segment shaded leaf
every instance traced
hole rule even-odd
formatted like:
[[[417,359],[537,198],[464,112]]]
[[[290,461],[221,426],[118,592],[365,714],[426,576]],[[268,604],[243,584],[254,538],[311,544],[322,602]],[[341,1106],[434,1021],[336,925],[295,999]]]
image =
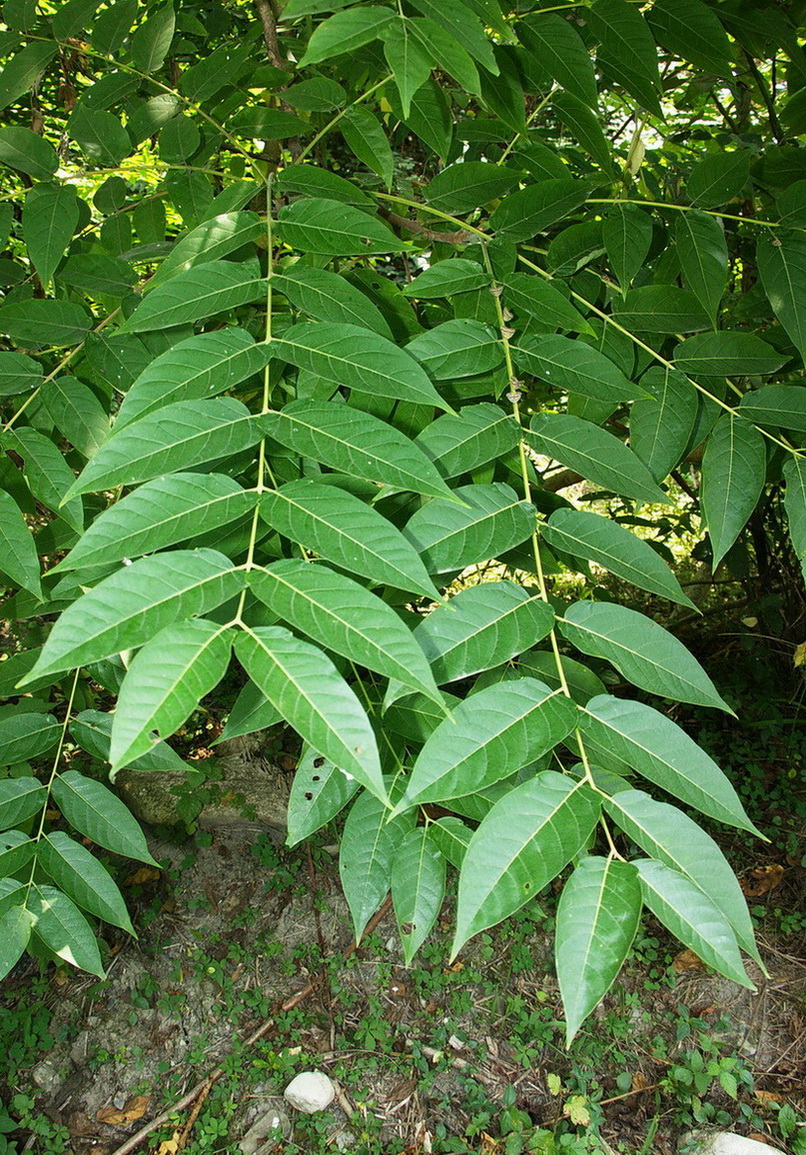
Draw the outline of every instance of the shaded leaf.
[[[0,538],[3,548],[0,558],[0,571],[8,577],[13,585],[29,590],[38,600],[43,600],[40,579],[40,568],[39,559],[33,536],[17,504],[8,492],[0,489]]]
[[[343,891],[348,903],[357,941],[389,889],[392,864],[403,836],[414,826],[414,814],[402,815],[390,821],[387,811],[379,800],[368,792],[363,792],[354,803],[347,817],[342,835],[339,859],[339,870]]]
[[[719,418],[708,440],[702,464],[701,499],[703,518],[708,527],[713,553],[712,570],[716,567],[735,541],[752,513],[762,492],[766,476],[766,449],[763,437],[754,426],[740,417],[727,413]]]
[[[38,936],[50,950],[70,964],[103,978],[104,972],[96,940],[90,925],[69,897],[53,886],[33,884],[29,893],[28,908],[33,919],[33,928]]]
[[[331,762],[326,759],[309,746],[305,745],[295,771],[288,804],[288,824],[287,845],[295,846],[325,825],[343,809],[361,787],[356,779],[351,780]]]
[[[38,862],[56,885],[65,891],[78,906],[105,921],[135,934],[122,895],[111,877],[97,859],[79,843],[61,831],[53,831],[43,837],[39,844],[37,855]]]
[[[394,908],[403,947],[405,964],[410,965],[415,954],[435,924],[444,898],[446,867],[444,858],[434,845],[425,826],[405,832],[397,849],[391,868],[391,888]]]

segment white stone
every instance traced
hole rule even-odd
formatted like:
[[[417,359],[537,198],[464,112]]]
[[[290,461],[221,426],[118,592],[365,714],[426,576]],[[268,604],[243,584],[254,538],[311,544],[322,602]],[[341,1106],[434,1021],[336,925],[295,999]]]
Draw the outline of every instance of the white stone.
[[[707,1135],[703,1133],[687,1136],[687,1141],[695,1139],[697,1145],[692,1148],[686,1145],[686,1149],[692,1155],[781,1155],[780,1150],[769,1145],[734,1133],[720,1133]]]
[[[327,1108],[336,1096],[335,1088],[332,1082],[324,1073],[317,1071],[299,1073],[284,1090],[284,1097],[291,1106],[307,1114],[312,1114]]]

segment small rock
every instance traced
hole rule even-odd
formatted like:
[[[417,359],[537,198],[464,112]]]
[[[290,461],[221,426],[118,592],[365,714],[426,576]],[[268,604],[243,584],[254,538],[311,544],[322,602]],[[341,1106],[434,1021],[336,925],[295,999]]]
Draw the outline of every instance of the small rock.
[[[281,1136],[287,1138],[291,1135],[291,1124],[289,1118],[282,1109],[283,1100],[278,1097],[271,1097],[260,1105],[259,1116],[246,1133],[238,1145],[243,1155],[256,1155],[267,1139],[272,1139],[275,1143]]]
[[[299,1073],[284,1090],[284,1097],[291,1106],[307,1114],[312,1114],[327,1108],[336,1096],[335,1088],[332,1082],[324,1073],[317,1071]]]
[[[353,1132],[347,1128],[341,1130],[335,1135],[334,1144],[339,1151],[347,1151],[354,1147],[357,1142],[357,1138]]]
[[[707,1134],[700,1132],[690,1134],[684,1137],[681,1148],[691,1155],[781,1155],[780,1150],[769,1145],[734,1133],[719,1133]],[[694,1140],[695,1146],[689,1146]]]
[[[32,1072],[32,1077],[37,1086],[47,1093],[52,1094],[57,1090],[63,1081],[57,1068],[52,1064],[46,1061],[43,1061],[35,1066]]]

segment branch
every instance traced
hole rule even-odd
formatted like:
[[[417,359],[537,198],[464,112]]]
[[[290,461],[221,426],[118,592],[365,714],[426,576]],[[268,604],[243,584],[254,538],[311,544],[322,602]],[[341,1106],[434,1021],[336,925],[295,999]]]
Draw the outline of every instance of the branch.
[[[433,230],[418,222],[402,216],[391,210],[379,208],[379,213],[392,224],[416,234],[434,242],[452,244],[466,244],[476,239],[473,234],[464,230],[448,233]]]
[[[280,49],[277,31],[277,16],[270,0],[255,0],[255,6],[263,27],[263,36],[270,62],[273,66],[289,72],[289,66]]]

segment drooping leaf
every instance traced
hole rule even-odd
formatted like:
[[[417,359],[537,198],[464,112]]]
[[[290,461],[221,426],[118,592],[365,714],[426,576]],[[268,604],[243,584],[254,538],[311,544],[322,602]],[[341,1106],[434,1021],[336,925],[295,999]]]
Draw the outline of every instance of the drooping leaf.
[[[783,473],[786,481],[785,504],[788,520],[789,532],[793,547],[800,562],[802,571],[806,577],[806,465],[801,457],[792,457],[783,467]]]
[[[250,589],[283,620],[321,645],[387,677],[398,679],[411,690],[423,692],[441,702],[427,659],[412,633],[394,611],[377,597],[354,581],[323,566],[287,559],[250,573]]]
[[[258,495],[253,491],[245,491],[231,478],[215,473],[199,474],[179,472],[167,477],[159,477],[141,486],[102,512],[90,526],[76,545],[55,569],[64,570],[86,568],[137,557],[198,537],[204,537],[228,525],[253,509]]]
[[[615,274],[623,291],[627,290],[643,264],[652,241],[653,227],[651,218],[644,210],[628,201],[620,201],[609,209],[603,221],[602,233],[609,263]]]
[[[256,277],[254,265],[218,260],[190,268],[177,274],[150,292],[127,320],[124,327],[127,332],[147,332],[203,320],[222,312],[265,297],[266,289],[264,281]]]
[[[245,583],[245,575],[234,570],[232,562],[222,554],[210,549],[176,550],[141,559],[117,571],[79,598],[64,611],[48,637],[35,667],[22,681],[26,684],[45,674],[68,670],[107,658],[124,650],[142,645],[158,631],[184,617],[203,614],[238,593]]]
[[[558,905],[555,950],[556,966],[566,1020],[566,1046],[570,1044],[582,1023],[610,989],[628,954],[638,928],[642,906],[642,894],[638,874],[633,864],[589,855],[582,859],[565,885]]]
[[[113,432],[89,463],[69,492],[69,496],[151,480],[173,470],[179,470],[242,453],[258,442],[262,435],[259,417],[254,417],[242,403],[230,397],[199,401],[183,401],[155,410]]]
[[[123,898],[116,884],[98,860],[82,845],[61,831],[52,831],[40,841],[37,854],[38,862],[57,886],[63,890],[80,907],[106,922],[119,927],[134,935],[134,931]]]
[[[599,119],[586,102],[571,92],[559,90],[552,95],[551,104],[559,119],[570,133],[597,164],[607,172],[611,171],[613,162],[610,147]]]
[[[13,449],[24,461],[26,482],[34,497],[49,509],[58,513],[76,532],[82,533],[84,525],[84,512],[82,502],[77,498],[65,505],[61,504],[65,494],[73,483],[74,475],[61,452],[51,439],[30,427],[16,427],[5,435],[4,442],[7,448]]]
[[[732,928],[710,898],[686,877],[659,861],[649,859],[636,862],[640,878],[644,901],[651,911],[685,945],[692,949],[705,963],[751,991],[756,989],[746,974]]]
[[[462,701],[431,735],[416,760],[402,800],[398,804],[398,812],[416,804],[443,802],[477,792],[492,785],[534,761],[564,739],[576,724],[577,713],[575,705],[534,678],[520,678],[490,686]]]
[[[417,445],[387,422],[347,405],[323,402],[299,401],[266,416],[261,424],[265,432],[304,457],[319,461],[338,471],[382,486],[387,485],[425,495],[452,499],[452,494],[437,469]]]
[[[439,396],[425,371],[411,355],[377,333],[348,324],[302,323],[288,329],[272,343],[276,355],[333,383],[334,387],[343,386],[362,394],[429,405],[445,410],[450,408]]]
[[[170,47],[175,28],[175,16],[172,2],[149,11],[145,20],[132,35],[130,49],[135,66],[142,72],[149,73],[156,71],[161,67]]]
[[[708,895],[731,925],[742,948],[759,960],[747,902],[734,873],[718,846],[706,832],[686,815],[676,808],[653,799],[642,790],[625,789],[604,803],[605,809],[622,830],[646,853],[685,875]]]
[[[438,919],[444,896],[446,868],[445,860],[434,845],[426,827],[406,831],[397,849],[391,868],[391,888],[394,908],[403,947],[405,964],[409,964]]]
[[[113,773],[148,752],[156,741],[171,736],[189,716],[204,696],[218,684],[228,668],[233,632],[215,623],[197,618],[169,626],[158,633],[134,656],[121,686],[113,719],[110,752]]]
[[[254,682],[301,737],[345,773],[350,774],[385,804],[387,796],[381,772],[376,739],[367,715],[355,694],[323,652],[309,643],[296,638],[287,630],[277,627],[252,627],[235,639],[236,654]]]
[[[600,803],[588,786],[551,771],[545,771],[512,790],[492,807],[470,840],[460,873],[456,932],[452,952],[453,956],[471,936],[509,916],[538,894],[584,847],[597,822]]]
[[[755,832],[733,787],[714,761],[676,724],[647,705],[606,695],[592,700],[583,708],[588,718],[584,728],[585,742],[592,747],[592,756],[595,761],[597,748],[612,752],[617,758],[682,802],[721,822]]]
[[[52,41],[30,43],[14,54],[5,64],[0,82],[0,110],[3,110],[27,93],[35,86],[55,55],[57,50]],[[4,5],[4,20],[8,23],[7,5]]]
[[[638,458],[645,464],[656,481],[661,482],[680,461],[686,451],[697,420],[698,410],[698,395],[692,383],[681,373],[673,369],[657,367],[648,370],[641,378],[641,384],[653,395],[648,399],[639,399],[633,404],[630,423],[630,446]]]
[[[414,17],[409,20],[409,26],[413,34],[421,43],[436,67],[453,77],[461,87],[477,96],[481,96],[481,83],[477,67],[469,52],[444,27],[428,17]]]
[[[154,865],[158,865],[149,853],[141,828],[126,806],[105,785],[74,770],[56,775],[52,788],[53,798],[64,816],[74,828],[99,845],[119,855]]]
[[[404,814],[390,821],[383,805],[372,793],[365,792],[360,795],[351,808],[344,826],[339,857],[339,870],[343,891],[348,903],[357,941],[389,889],[392,865],[402,838],[414,825],[414,814]]]
[[[489,72],[496,76],[499,69],[490,41],[487,36],[483,25],[472,6],[468,7],[459,0],[412,0],[412,6],[425,16],[432,19],[465,48],[468,53]],[[484,20],[485,25],[491,18],[487,15]]]
[[[587,47],[572,23],[559,13],[551,12],[542,13],[536,12],[525,18],[518,27],[519,38],[528,50],[560,85],[595,110],[598,104],[598,94],[595,75]]]
[[[408,17],[400,15],[397,19],[385,24],[382,30],[383,52],[398,90],[404,115],[409,116],[412,96],[428,79],[436,62],[427,46],[415,34]]]
[[[295,846],[325,825],[343,809],[360,788],[358,781],[347,777],[341,770],[309,746],[304,746],[294,774],[288,805],[288,826],[287,845]]]
[[[717,217],[694,209],[681,214],[676,227],[676,246],[685,280],[715,325],[718,308],[728,282],[729,271],[727,245],[723,229]]]
[[[634,684],[658,696],[721,709],[732,713],[697,660],[675,636],[648,617],[624,606],[590,601],[579,601],[572,604],[558,623],[564,636],[583,653],[611,662],[621,674]]]
[[[351,205],[327,198],[311,197],[299,200],[281,210],[278,216],[278,229],[281,237],[287,244],[307,252],[337,256],[363,256],[386,254],[399,251],[405,246],[383,222]]]
[[[71,376],[60,376],[45,382],[42,391],[42,400],[56,427],[73,445],[83,457],[90,458],[97,453],[109,433],[109,418],[92,390],[86,385]],[[68,490],[69,497],[75,496],[75,491]]]
[[[27,905],[33,920],[33,929],[45,945],[58,956],[70,964],[103,978],[104,972],[97,943],[90,925],[70,898],[55,887],[39,884],[32,884]]]
[[[394,170],[394,156],[389,141],[382,125],[371,111],[361,106],[354,105],[346,111],[340,123],[340,128],[345,141],[357,158],[382,179],[387,187],[391,186]],[[363,234],[358,232],[364,246],[379,243],[389,245],[391,233],[379,234],[371,238],[363,238]],[[339,245],[344,244],[344,239],[336,240],[332,235],[327,243]],[[412,103],[417,95],[416,92],[411,97]],[[320,251],[330,252],[329,248]]]
[[[16,905],[0,914],[0,981],[6,977],[19,960],[30,940],[35,916],[24,906]]]
[[[697,608],[683,591],[674,574],[651,545],[618,523],[600,515],[569,509],[560,509],[555,512],[541,531],[542,538],[549,544],[568,554],[593,562],[638,587],[659,595],[679,604]]]
[[[737,538],[753,511],[763,490],[766,474],[766,450],[764,438],[750,422],[728,412],[719,418],[708,440],[702,465],[701,500],[703,518],[708,527],[713,553],[712,569],[716,567]]]
[[[0,489],[0,541],[3,547],[0,556],[0,573],[5,574],[13,584],[28,590],[36,597],[43,601],[40,579],[40,568],[39,559],[33,536],[19,507],[9,493]]]
[[[518,343],[515,354],[519,367],[551,384],[562,393],[571,392],[600,401],[616,404],[646,396],[646,391],[641,385],[631,382],[607,356],[596,348],[583,342],[557,334],[539,335],[526,334]]]
[[[568,332],[593,334],[593,330],[588,322],[563,294],[553,285],[534,275],[515,272],[503,279],[505,303],[520,316],[529,319],[531,323],[538,322],[541,331],[550,331],[558,329]]]
[[[524,541],[531,535],[534,525],[534,507],[518,498],[514,490],[502,483],[460,487],[454,491],[454,496],[462,501],[462,505],[437,498],[426,504],[409,519],[404,532],[406,537],[421,556],[427,570],[434,574],[440,574],[499,556]]]
[[[598,63],[615,82],[620,85],[646,109],[658,117],[662,116],[659,98],[661,86],[654,40],[645,19],[640,10],[619,0],[596,0],[589,12],[590,29],[601,43],[596,56]]]
[[[223,730],[214,744],[269,728],[283,721],[281,716],[274,706],[253,682],[247,681],[235,700]]]
[[[29,256],[44,286],[47,287],[72,237],[79,219],[79,208],[74,187],[68,185],[42,183],[34,186],[27,195],[23,212],[23,231]]]
[[[645,465],[616,437],[588,421],[568,414],[541,414],[532,419],[528,441],[538,453],[557,460],[565,466],[576,470],[589,480],[604,488],[644,502],[669,504],[669,498],[655,483]]]
[[[765,235],[758,240],[756,258],[762,285],[775,314],[800,353],[802,358],[806,359],[806,278],[806,240],[801,233],[787,231],[771,237]]]
[[[374,582],[408,590],[430,598],[439,597],[415,548],[400,531],[375,510],[346,491],[304,479],[286,484],[280,490],[263,493],[260,514],[275,530],[349,572],[366,577]]]
[[[712,72],[721,77],[730,76],[733,60],[731,45],[715,10],[700,0],[657,0],[647,14],[648,23],[659,43],[669,51],[707,72]]]
[[[59,167],[58,155],[50,142],[23,126],[11,125],[0,129],[0,163],[23,173],[36,180],[46,181],[51,179]]]

